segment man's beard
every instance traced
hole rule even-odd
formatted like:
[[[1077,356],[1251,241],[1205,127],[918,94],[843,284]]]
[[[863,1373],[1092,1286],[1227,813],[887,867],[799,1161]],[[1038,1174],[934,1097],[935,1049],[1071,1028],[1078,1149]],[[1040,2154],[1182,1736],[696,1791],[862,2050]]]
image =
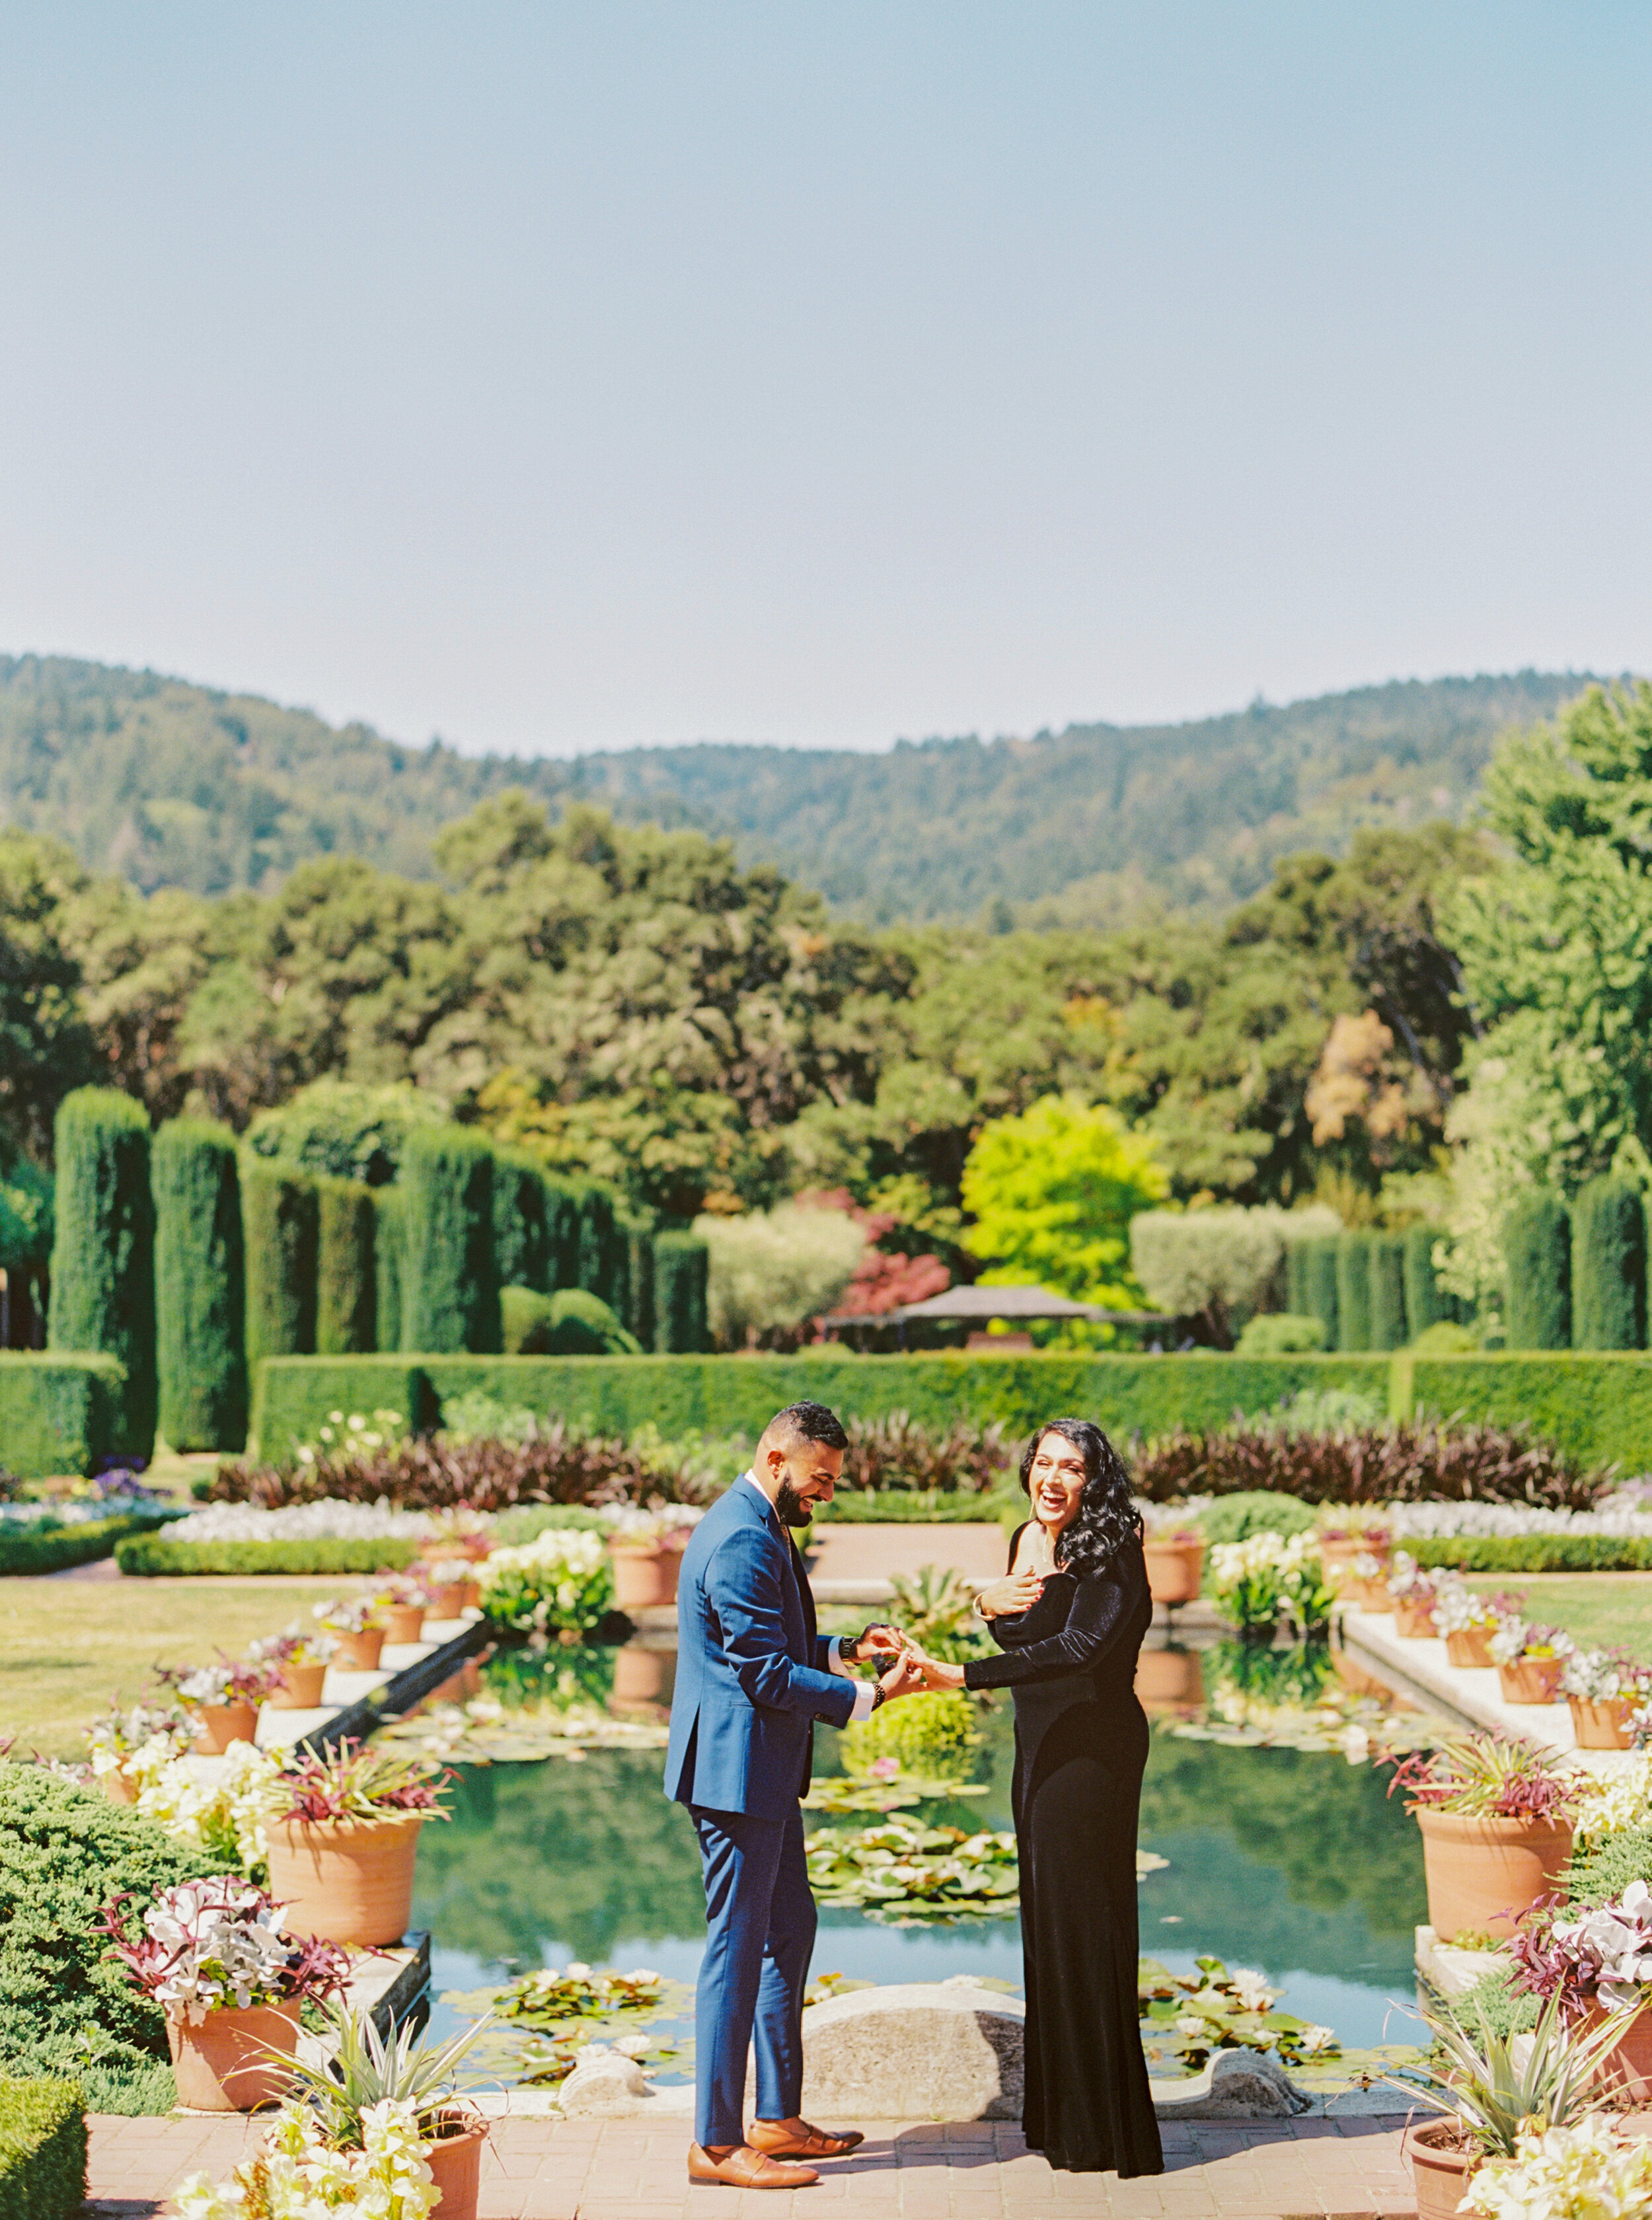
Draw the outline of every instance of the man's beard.
[[[782,1522],[790,1527],[798,1528],[812,1524],[813,1501],[803,1498],[788,1478],[782,1478],[776,1498],[776,1509]]]

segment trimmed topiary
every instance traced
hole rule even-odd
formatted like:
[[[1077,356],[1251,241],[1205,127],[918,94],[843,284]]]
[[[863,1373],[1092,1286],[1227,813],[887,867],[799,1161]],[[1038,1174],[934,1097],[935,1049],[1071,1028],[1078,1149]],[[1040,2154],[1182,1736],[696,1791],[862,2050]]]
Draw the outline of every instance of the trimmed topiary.
[[[1210,1546],[1244,1540],[1255,1532],[1272,1531],[1286,1536],[1306,1531],[1315,1524],[1314,1512],[1295,1496],[1260,1490],[1242,1490],[1224,1496],[1199,1514],[1195,1522]]]
[[[653,1235],[651,1228],[639,1220],[629,1219],[623,1222],[628,1250],[627,1300],[625,1324],[644,1350],[651,1349],[655,1342],[655,1319]]]
[[[405,1223],[402,1191],[397,1187],[387,1186],[371,1189],[375,1211],[374,1255],[376,1293],[376,1344],[378,1350],[393,1354],[402,1350],[402,1294],[405,1244]]]
[[[581,1184],[547,1173],[542,1177],[547,1216],[547,1244],[549,1260],[549,1284],[544,1292],[580,1285],[581,1205],[584,1189]]]
[[[245,1325],[246,1361],[250,1373],[265,1357],[315,1353],[319,1198],[314,1180],[244,1151],[240,1168],[246,1267]]]
[[[168,1838],[155,1823],[40,1766],[0,1764],[0,2055],[14,2073],[72,2073],[84,2080],[95,2110],[102,2080],[135,2069],[165,2067],[168,2052],[163,2012],[112,1958],[96,1924],[107,1904],[124,1891],[146,1902],[155,1891],[215,1870],[210,1857]]]
[[[1341,1344],[1337,1264],[1338,1236],[1331,1235],[1311,1238],[1294,1244],[1294,1253],[1300,1257],[1303,1297],[1301,1312],[1318,1318],[1324,1329],[1323,1348],[1336,1350]]]
[[[502,1348],[499,1287],[495,1257],[494,1158],[487,1138],[457,1126],[415,1130],[408,1137],[403,1156],[405,1232],[402,1332],[404,1347],[419,1353],[497,1352]]]
[[[1628,1183],[1605,1177],[1585,1183],[1572,1200],[1572,1341],[1578,1349],[1621,1350],[1643,1348],[1646,1342],[1646,1219],[1641,1194]]]
[[[230,1128],[205,1120],[179,1118],[162,1126],[153,1139],[152,1172],[156,1214],[155,1270],[160,1431],[176,1450],[239,1450],[246,1438],[249,1394],[245,1351],[245,1257],[236,1142]]]
[[[1456,1319],[1457,1306],[1437,1285],[1432,1254],[1442,1233],[1437,1226],[1418,1225],[1407,1228],[1403,1234],[1405,1309],[1409,1338],[1412,1344],[1434,1324]]]
[[[377,1215],[372,1190],[364,1184],[327,1176],[317,1179],[317,1261],[315,1349],[317,1355],[340,1355],[372,1352],[377,1345],[377,1275],[375,1250]]]
[[[552,1214],[543,1168],[536,1159],[519,1151],[496,1150],[494,1163],[494,1215],[496,1265],[502,1287],[529,1288],[548,1294],[556,1285]]]
[[[1346,1232],[1337,1238],[1336,1274],[1339,1339],[1338,1347],[1347,1352],[1363,1351],[1371,1349],[1371,1236],[1365,1232]]]
[[[55,1235],[52,1254],[48,1345],[55,1350],[101,1352],[116,1357],[126,1371],[118,1454],[144,1462],[153,1453],[158,1402],[154,1238],[155,1210],[152,1182],[149,1119],[140,1104],[118,1090],[86,1088],[65,1096],[55,1122]]]
[[[1369,1246],[1370,1324],[1369,1347],[1375,1350],[1388,1350],[1404,1346],[1407,1338],[1407,1321],[1405,1300],[1405,1251],[1403,1234],[1384,1232],[1372,1235]]]
[[[1571,1224],[1567,1209],[1555,1194],[1536,1191],[1512,1206],[1503,1221],[1502,1239],[1506,1272],[1506,1341],[1510,1350],[1560,1350],[1571,1348]]]
[[[1259,1314],[1246,1322],[1236,1344],[1236,1353],[1242,1356],[1266,1357],[1319,1351],[1325,1347],[1325,1328],[1318,1317],[1287,1312]]]
[[[82,2211],[85,2194],[88,2148],[84,2091],[78,2080],[56,2077],[0,2080],[0,2220],[71,2220]]]
[[[506,1353],[531,1356],[641,1354],[640,1345],[608,1306],[583,1289],[563,1289],[547,1296],[525,1288],[502,1289],[501,1299]]]
[[[618,1313],[623,1306],[627,1263],[627,1238],[615,1213],[614,1198],[606,1188],[586,1184],[580,1193],[577,1286],[592,1294]]]
[[[655,1350],[662,1354],[699,1354],[709,1350],[708,1304],[708,1251],[703,1241],[688,1233],[660,1233],[654,1239]]]

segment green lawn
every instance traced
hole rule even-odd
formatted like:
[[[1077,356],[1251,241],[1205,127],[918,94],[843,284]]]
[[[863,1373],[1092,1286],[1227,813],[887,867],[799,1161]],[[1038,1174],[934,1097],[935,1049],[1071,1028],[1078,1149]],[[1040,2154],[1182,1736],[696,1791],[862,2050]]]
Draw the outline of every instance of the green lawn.
[[[329,1592],[356,1587],[355,1581],[163,1580],[88,1581],[16,1578],[0,1583],[5,1638],[0,1643],[0,1735],[16,1734],[21,1747],[65,1758],[84,1755],[79,1732],[118,1690],[122,1700],[134,1701],[151,1692],[150,1670],[155,1663],[210,1662],[220,1648],[236,1656],[252,1639],[280,1630]]]
[[[1597,1573],[1576,1575],[1474,1577],[1468,1584],[1482,1593],[1507,1593],[1525,1597],[1523,1608],[1528,1619],[1561,1626],[1580,1643],[1624,1649],[1652,1661],[1652,1574]]]

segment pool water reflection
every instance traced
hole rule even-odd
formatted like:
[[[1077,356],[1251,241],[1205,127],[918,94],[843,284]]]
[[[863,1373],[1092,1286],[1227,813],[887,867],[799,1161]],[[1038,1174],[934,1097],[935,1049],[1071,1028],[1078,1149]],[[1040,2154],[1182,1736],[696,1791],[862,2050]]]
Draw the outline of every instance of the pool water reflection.
[[[1183,1974],[1201,1954],[1260,1969],[1283,1994],[1281,2008],[1333,2027],[1346,2049],[1409,2039],[1410,2028],[1393,2007],[1413,1996],[1412,1926],[1425,1915],[1421,1852],[1414,1825],[1386,1795],[1386,1776],[1333,1752],[1226,1745],[1178,1737],[1175,1718],[1197,1707],[1213,1660],[1163,1651],[1145,1659],[1144,1696],[1156,1716],[1144,1796],[1140,1843],[1169,1861],[1140,1883],[1143,1953]],[[426,1828],[421,1850],[414,1918],[433,1931],[434,1993],[472,1992],[539,1965],[649,1966],[670,1978],[692,1982],[701,1950],[703,1919],[697,1851],[686,1812],[663,1798],[661,1751],[595,1749],[585,1759],[462,1769],[449,1824]],[[1020,1982],[1019,1922],[1010,1919],[892,1929],[851,1909],[824,1909],[814,1970],[888,1983],[970,1973]],[[1008,1826],[1013,1715],[1001,1701],[986,1713],[976,1774],[988,1793],[933,1810],[935,1818],[970,1829]],[[579,1677],[611,1688],[614,1659],[585,1653]],[[523,1681],[521,1660],[499,1660],[496,1686]],[[835,1737],[820,1734],[820,1769],[837,1770]],[[452,2007],[438,2002],[432,2022],[439,2032],[461,2024]],[[657,1677],[633,1656],[632,1676]],[[669,1657],[657,1693],[669,1696]]]

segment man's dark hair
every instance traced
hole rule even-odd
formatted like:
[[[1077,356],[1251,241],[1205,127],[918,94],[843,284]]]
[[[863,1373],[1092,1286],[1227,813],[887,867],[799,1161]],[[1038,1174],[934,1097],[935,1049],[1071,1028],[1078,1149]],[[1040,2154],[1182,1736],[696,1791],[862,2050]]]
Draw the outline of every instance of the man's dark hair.
[[[829,1407],[814,1400],[802,1400],[788,1406],[775,1415],[764,1430],[764,1438],[790,1447],[803,1441],[842,1452],[849,1449],[848,1437],[841,1421]]]

